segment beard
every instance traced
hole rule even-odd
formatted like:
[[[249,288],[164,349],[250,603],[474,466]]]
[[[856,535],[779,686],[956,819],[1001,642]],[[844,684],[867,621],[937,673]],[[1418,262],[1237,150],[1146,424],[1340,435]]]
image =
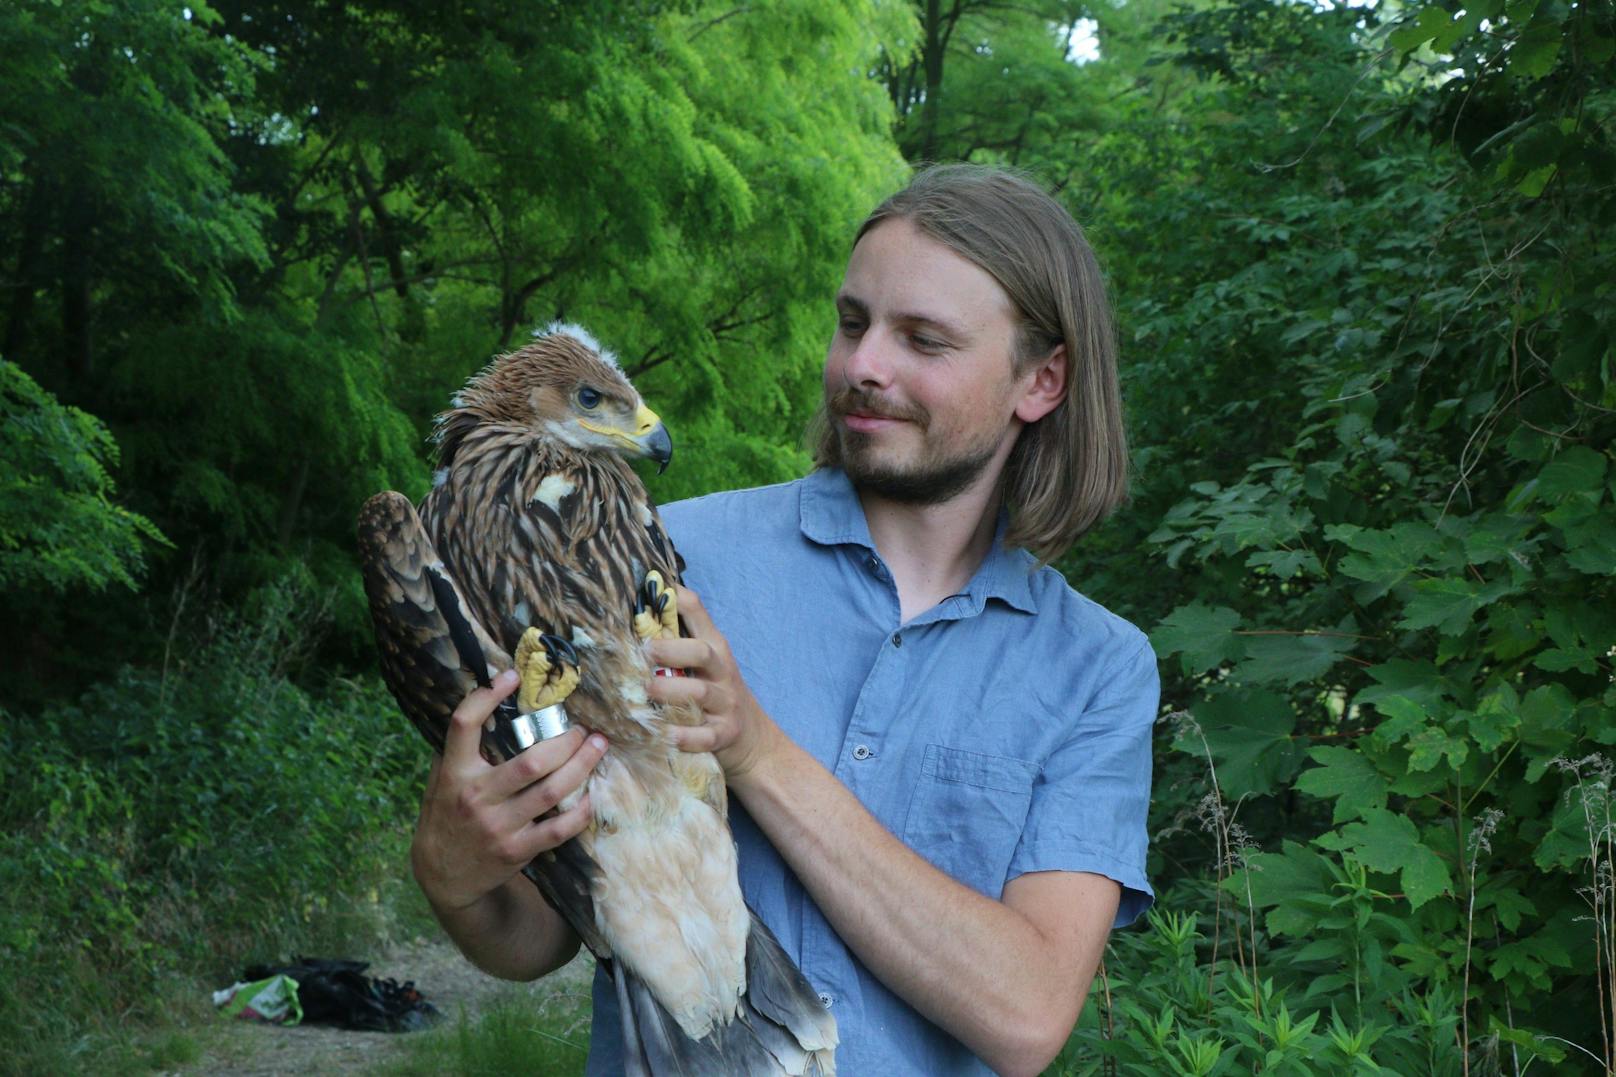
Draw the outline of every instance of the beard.
[[[878,460],[875,436],[850,429],[832,419],[829,434],[836,444],[838,463],[856,488],[894,502],[913,505],[936,505],[952,499],[973,484],[992,461],[998,449],[998,439],[990,439],[981,444],[968,445],[942,456],[934,452],[926,458],[909,465]],[[920,405],[892,405],[854,388],[843,388],[827,401],[827,411],[838,417],[856,411],[915,423],[924,441],[930,434],[931,414]]]

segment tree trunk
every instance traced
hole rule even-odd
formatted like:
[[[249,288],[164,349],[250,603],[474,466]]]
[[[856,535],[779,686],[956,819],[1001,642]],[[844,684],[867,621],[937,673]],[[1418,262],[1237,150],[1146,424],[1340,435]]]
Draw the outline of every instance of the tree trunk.
[[[305,454],[301,460],[291,487],[283,502],[277,529],[277,541],[280,548],[285,549],[290,546],[303,499],[306,491],[311,469],[311,458]]]
[[[401,247],[395,223],[383,204],[382,193],[362,160],[355,156],[354,168],[368,208],[376,225],[382,248],[396,295],[402,299],[407,298],[409,289],[402,260]]]
[[[13,279],[15,289],[10,306],[3,343],[0,347],[0,357],[17,363],[26,340],[28,324],[31,317],[36,293],[35,277],[46,231],[46,213],[44,185],[35,180],[26,203],[24,230],[19,247]]]
[[[86,195],[81,190],[70,194],[66,207],[63,231],[62,306],[61,316],[65,363],[82,399],[90,389],[93,371],[92,310],[92,255],[93,214]]]
[[[934,161],[937,145],[937,130],[945,44],[939,0],[925,0],[925,42],[922,56],[925,76],[925,87],[921,113],[921,125],[918,160],[928,163]]]

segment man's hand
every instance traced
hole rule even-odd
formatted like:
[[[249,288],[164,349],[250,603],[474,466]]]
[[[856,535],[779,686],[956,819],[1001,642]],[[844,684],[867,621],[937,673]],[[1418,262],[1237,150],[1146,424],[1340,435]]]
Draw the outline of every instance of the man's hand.
[[[687,670],[687,677],[653,677],[648,689],[649,698],[662,704],[688,702],[695,704],[704,715],[703,725],[668,727],[675,747],[687,752],[714,752],[731,784],[751,773],[766,757],[781,734],[746,685],[728,644],[694,592],[679,586],[676,591],[678,611],[692,635],[686,638],[653,640],[649,645],[651,660],[663,667]]]
[[[540,818],[582,785],[606,751],[606,738],[575,728],[558,738],[538,743],[507,762],[491,766],[480,754],[480,736],[485,721],[520,682],[516,672],[505,671],[490,688],[472,691],[455,711],[446,736],[443,756],[434,758],[412,846],[412,865],[416,880],[440,917],[462,912],[500,888],[539,853],[557,847],[583,830],[591,815],[587,792],[568,809]]]

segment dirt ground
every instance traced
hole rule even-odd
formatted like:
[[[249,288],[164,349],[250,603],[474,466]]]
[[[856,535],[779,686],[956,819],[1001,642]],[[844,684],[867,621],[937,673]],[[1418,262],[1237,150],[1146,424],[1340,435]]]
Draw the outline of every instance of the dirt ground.
[[[233,1077],[272,1077],[285,1074],[366,1073],[382,1068],[405,1054],[411,1035],[351,1031],[321,1026],[283,1027],[223,1019],[203,1040],[203,1058],[178,1072],[187,1075],[229,1074]],[[559,994],[588,994],[594,962],[585,950],[567,967],[536,984],[515,984],[493,978],[472,967],[446,940],[419,939],[373,960],[366,975],[394,979],[401,984],[409,979],[444,1016],[445,1024],[457,1021],[462,1012],[473,1018],[492,998],[531,992],[536,1007]]]

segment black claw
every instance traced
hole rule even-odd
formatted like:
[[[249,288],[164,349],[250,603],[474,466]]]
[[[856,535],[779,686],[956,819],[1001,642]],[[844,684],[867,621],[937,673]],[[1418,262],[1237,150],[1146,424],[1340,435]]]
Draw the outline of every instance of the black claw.
[[[649,608],[659,621],[667,607],[669,599],[669,592],[658,585],[656,579],[648,576],[637,593],[634,607],[636,614],[646,612]]]
[[[547,657],[553,668],[563,661],[576,667],[580,665],[576,651],[571,643],[565,639],[551,634],[541,634],[540,641],[545,649]]]

